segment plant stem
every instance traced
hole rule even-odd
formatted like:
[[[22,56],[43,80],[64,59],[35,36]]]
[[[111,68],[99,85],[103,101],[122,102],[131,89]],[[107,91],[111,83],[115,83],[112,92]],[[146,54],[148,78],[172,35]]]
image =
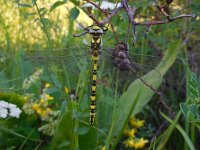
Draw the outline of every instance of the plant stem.
[[[51,43],[50,38],[48,33],[44,22],[43,23],[43,19],[38,6],[36,2],[36,0],[34,0],[34,3],[36,7],[38,15],[39,15],[39,18],[42,24],[44,32],[45,32],[49,45],[52,51],[53,47]]]

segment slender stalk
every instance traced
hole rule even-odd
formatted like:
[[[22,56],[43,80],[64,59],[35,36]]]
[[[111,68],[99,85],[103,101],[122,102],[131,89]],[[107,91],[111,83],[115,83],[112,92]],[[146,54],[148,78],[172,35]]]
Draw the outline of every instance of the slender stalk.
[[[48,33],[44,22],[43,21],[42,16],[39,10],[39,8],[37,4],[36,0],[34,0],[34,3],[36,7],[38,15],[39,15],[39,18],[42,24],[44,32],[45,32],[49,45],[52,51],[53,47],[54,46],[52,46],[50,38]]]

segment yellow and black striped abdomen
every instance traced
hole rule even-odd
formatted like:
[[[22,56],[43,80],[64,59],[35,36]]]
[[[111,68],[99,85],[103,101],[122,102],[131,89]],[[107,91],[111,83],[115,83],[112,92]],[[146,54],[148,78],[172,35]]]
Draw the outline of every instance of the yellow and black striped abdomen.
[[[92,89],[91,93],[90,108],[90,125],[93,125],[95,116],[95,108],[96,92],[96,88],[97,72],[98,56],[92,56],[93,67],[92,74]]]
[[[97,87],[96,83],[97,79],[98,63],[100,53],[101,45],[101,37],[105,32],[103,28],[97,25],[93,25],[93,27],[90,33],[92,36],[91,43],[91,47],[92,63],[92,67],[93,65],[92,72],[92,84],[90,104],[90,126],[94,124],[95,116],[95,111],[96,95],[96,91]]]

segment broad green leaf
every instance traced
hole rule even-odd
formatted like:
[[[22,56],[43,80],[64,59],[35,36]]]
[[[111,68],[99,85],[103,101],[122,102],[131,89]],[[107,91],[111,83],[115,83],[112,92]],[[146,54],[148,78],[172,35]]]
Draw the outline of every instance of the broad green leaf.
[[[58,7],[64,4],[66,4],[67,0],[62,0],[64,1],[57,1],[51,6],[50,11],[50,12],[57,8]]]
[[[128,120],[131,115],[134,115],[141,111],[144,106],[149,102],[154,93],[150,88],[145,85],[138,79],[131,84],[126,92],[120,97],[119,102],[117,105],[116,111],[112,114],[116,114],[116,119],[111,126],[111,129],[109,133],[107,139],[106,144],[107,148],[112,142],[113,146],[112,149],[115,147],[118,142],[126,124]],[[172,65],[176,59],[177,54],[179,49],[180,49],[180,40],[177,40],[170,43],[168,48],[164,56],[163,60],[165,61],[165,65],[163,65],[163,63],[160,64],[155,68],[161,73],[162,77],[169,69]],[[156,89],[158,89],[158,88],[162,82],[162,78],[156,78],[158,79],[153,78],[154,76],[154,72],[150,71],[152,72],[150,72],[144,76],[142,78],[146,81]],[[117,140],[115,135],[121,135],[117,137]],[[115,140],[113,143],[114,138]]]

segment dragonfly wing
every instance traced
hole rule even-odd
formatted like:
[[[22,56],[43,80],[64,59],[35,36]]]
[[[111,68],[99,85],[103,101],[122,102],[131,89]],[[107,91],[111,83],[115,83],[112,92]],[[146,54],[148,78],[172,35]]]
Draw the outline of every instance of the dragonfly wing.
[[[150,71],[154,74],[153,78],[161,78],[161,73],[155,68],[151,66],[143,64],[135,63],[137,62],[131,62],[130,69],[130,70],[138,76],[140,77],[150,72]]]
[[[159,63],[163,65],[165,65],[165,63],[163,59],[162,61],[162,57],[159,56],[149,55],[138,54],[136,53],[127,52],[129,57],[130,57],[130,61],[131,59],[132,61],[137,63],[138,64],[146,64],[151,67],[155,68]]]
[[[36,65],[52,67],[55,66],[59,67],[64,64],[65,67],[69,70],[75,70],[74,68],[81,70],[84,63],[85,64],[87,65],[90,61],[90,53],[88,49],[84,49],[74,48],[72,49],[66,49],[48,50],[38,50],[28,51],[26,57],[24,58],[32,62]]]

